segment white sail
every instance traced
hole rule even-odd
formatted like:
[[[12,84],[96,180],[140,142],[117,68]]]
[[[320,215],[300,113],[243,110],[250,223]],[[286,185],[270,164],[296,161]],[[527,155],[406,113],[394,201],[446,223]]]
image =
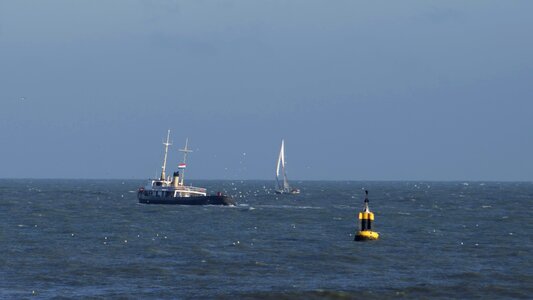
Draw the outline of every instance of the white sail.
[[[280,168],[284,168],[284,142],[282,139],[282,143],[280,151],[278,158],[276,172],[276,179],[280,180],[279,179],[280,173]]]
[[[283,139],[282,141],[280,151],[278,158],[277,166],[276,171],[276,182],[277,186],[276,187],[279,192],[282,192],[287,193],[291,191],[286,174],[285,167],[284,141]],[[282,176],[283,183],[281,185],[280,180],[280,176]]]
[[[283,190],[287,193],[290,189],[288,181],[286,174],[285,167],[285,162],[284,147],[284,143],[282,140],[282,165],[283,183]]]
[[[280,169],[283,168],[284,170],[284,142],[282,139],[282,143],[278,158],[276,170],[276,186],[277,190],[281,190],[282,187],[281,186],[279,181],[280,173]]]

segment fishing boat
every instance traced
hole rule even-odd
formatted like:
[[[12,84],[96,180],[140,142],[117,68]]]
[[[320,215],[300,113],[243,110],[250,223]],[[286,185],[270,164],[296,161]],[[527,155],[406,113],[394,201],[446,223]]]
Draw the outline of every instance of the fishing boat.
[[[281,147],[278,158],[276,170],[276,185],[275,194],[299,194],[300,190],[296,188],[290,187],[287,177],[285,169],[285,163],[284,144],[284,140],[282,139]]]
[[[165,151],[162,169],[160,178],[154,179],[150,179],[148,183],[143,187],[139,188],[138,193],[138,197],[139,203],[148,204],[166,204],[189,205],[235,205],[235,201],[230,197],[219,192],[214,195],[208,195],[205,188],[189,186],[185,185],[184,180],[186,165],[187,154],[193,152],[188,147],[188,140],[186,138],[185,147],[178,150],[183,153],[183,161],[178,164],[178,171],[173,172],[173,176],[166,177],[166,170],[168,150],[170,144],[170,130],[168,130],[166,142],[162,143],[165,147]]]

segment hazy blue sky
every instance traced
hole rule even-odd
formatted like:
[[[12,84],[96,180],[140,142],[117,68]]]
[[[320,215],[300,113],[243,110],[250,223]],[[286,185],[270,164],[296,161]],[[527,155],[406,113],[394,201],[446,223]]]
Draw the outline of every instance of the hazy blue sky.
[[[0,0],[0,178],[146,178],[158,174],[163,156],[161,141],[170,127],[174,143],[169,160],[172,169],[178,162],[177,150],[188,136],[195,152],[190,156],[188,174],[191,178],[220,179],[272,179],[281,139],[285,137],[289,179],[415,180],[533,180],[533,1],[296,1],[172,1],[156,0],[48,1]]]

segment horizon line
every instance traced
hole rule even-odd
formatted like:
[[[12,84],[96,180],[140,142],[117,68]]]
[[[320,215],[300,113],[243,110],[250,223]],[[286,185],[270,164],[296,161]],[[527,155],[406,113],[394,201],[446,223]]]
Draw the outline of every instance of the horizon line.
[[[292,182],[318,182],[316,181],[331,182],[345,181],[352,182],[481,182],[510,182],[533,183],[533,180],[499,180],[491,179],[487,180],[477,179],[440,179],[442,180],[434,179],[291,179]],[[115,180],[120,181],[147,180],[151,180],[151,178],[83,178],[79,178],[42,177],[34,178],[26,177],[0,177],[0,180]],[[274,179],[214,179],[196,178],[192,178],[187,181],[195,180],[206,181],[270,181],[274,182]]]

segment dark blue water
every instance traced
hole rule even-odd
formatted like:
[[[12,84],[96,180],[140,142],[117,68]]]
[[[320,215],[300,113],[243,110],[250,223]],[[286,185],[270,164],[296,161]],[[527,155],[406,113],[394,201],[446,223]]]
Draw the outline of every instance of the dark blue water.
[[[268,299],[357,298],[530,298],[533,293],[533,183],[425,182],[294,182],[302,191],[302,195],[280,197],[271,193],[272,182],[248,181],[240,182],[192,181],[213,191],[224,190],[237,197],[238,207],[203,207],[143,205],[137,203],[135,191],[142,181],[92,180],[0,180],[0,298],[54,297],[191,298],[264,298]],[[375,229],[380,232],[380,240],[373,242],[353,242],[357,212],[362,208],[363,188],[370,189],[370,207],[376,214]]]

